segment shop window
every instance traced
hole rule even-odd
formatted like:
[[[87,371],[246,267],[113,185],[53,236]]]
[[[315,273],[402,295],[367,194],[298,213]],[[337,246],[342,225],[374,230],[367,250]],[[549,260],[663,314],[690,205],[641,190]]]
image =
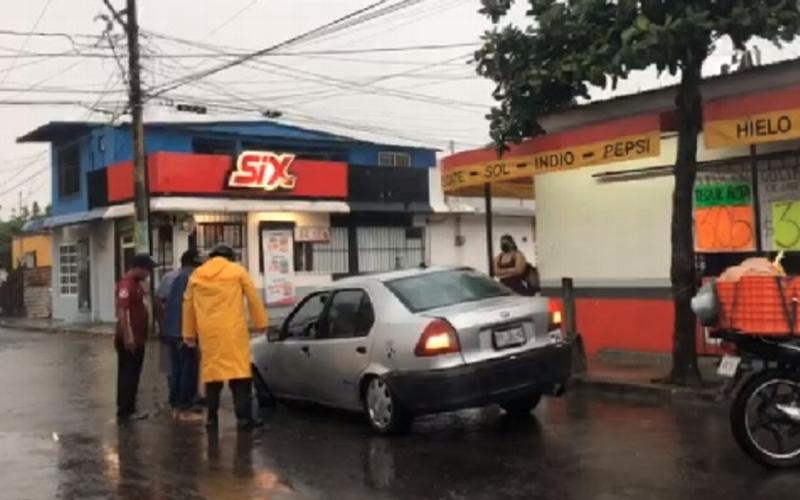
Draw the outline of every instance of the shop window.
[[[78,293],[78,245],[74,243],[62,244],[59,248],[59,287],[60,295],[65,296],[76,296]]]
[[[320,274],[344,274],[348,272],[348,242],[347,227],[335,227],[330,229],[330,240],[325,243],[296,241],[294,247],[295,271],[300,272]]]
[[[359,272],[364,273],[381,272],[417,267],[426,262],[425,261],[424,228],[388,227],[358,227],[357,232]]]
[[[59,151],[58,156],[59,196],[63,198],[69,197],[78,194],[81,188],[80,181],[80,151],[78,145],[72,145]]]
[[[246,241],[244,224],[231,222],[214,222],[212,223],[201,223],[197,225],[196,243],[198,251],[206,255],[218,244],[223,243],[232,247],[239,263],[246,265],[245,258],[246,254],[245,247]]]
[[[411,157],[410,153],[404,152],[380,152],[378,162],[380,167],[411,167]]]
[[[229,140],[225,140],[201,138],[194,138],[192,141],[192,151],[197,154],[220,155],[225,155],[232,156],[236,155],[237,150],[235,141]]]

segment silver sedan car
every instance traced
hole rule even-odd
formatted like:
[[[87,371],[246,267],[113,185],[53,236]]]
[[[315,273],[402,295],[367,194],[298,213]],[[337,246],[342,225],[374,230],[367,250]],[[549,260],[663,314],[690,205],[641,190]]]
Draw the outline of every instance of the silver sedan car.
[[[562,339],[560,327],[552,322],[546,297],[520,297],[489,277],[471,269],[442,267],[394,272],[343,279],[306,297],[292,312],[281,327],[253,340],[252,348],[257,388],[280,399],[302,400],[365,413],[372,428],[380,434],[395,434],[407,430],[414,416],[497,403],[510,413],[528,413],[537,405],[542,395],[560,395],[571,373],[570,346]]]

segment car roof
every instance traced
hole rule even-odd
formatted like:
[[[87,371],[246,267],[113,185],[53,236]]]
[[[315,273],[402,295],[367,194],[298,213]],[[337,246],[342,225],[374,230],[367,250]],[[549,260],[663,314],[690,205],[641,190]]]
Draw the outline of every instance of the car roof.
[[[385,283],[393,280],[413,277],[445,271],[461,270],[468,269],[464,267],[446,266],[432,266],[425,268],[414,268],[396,271],[367,274],[351,277],[343,278],[334,282],[329,288],[340,288],[344,286],[354,286],[365,285],[371,283]]]

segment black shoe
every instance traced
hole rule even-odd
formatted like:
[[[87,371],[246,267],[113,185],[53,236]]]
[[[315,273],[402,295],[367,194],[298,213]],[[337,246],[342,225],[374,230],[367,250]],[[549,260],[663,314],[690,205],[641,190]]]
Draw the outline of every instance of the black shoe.
[[[245,419],[237,421],[237,429],[245,431],[248,431],[264,427],[264,422],[259,419],[251,418],[249,419]]]

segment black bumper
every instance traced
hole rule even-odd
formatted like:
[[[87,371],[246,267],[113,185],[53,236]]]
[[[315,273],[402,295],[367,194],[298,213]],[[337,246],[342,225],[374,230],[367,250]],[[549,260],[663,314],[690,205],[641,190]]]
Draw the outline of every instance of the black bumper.
[[[499,359],[446,369],[415,372],[394,372],[385,377],[397,400],[408,410],[416,414],[433,413],[504,402],[536,393],[551,394],[564,387],[571,374],[571,350],[568,342],[543,347],[524,353],[513,355]]]

